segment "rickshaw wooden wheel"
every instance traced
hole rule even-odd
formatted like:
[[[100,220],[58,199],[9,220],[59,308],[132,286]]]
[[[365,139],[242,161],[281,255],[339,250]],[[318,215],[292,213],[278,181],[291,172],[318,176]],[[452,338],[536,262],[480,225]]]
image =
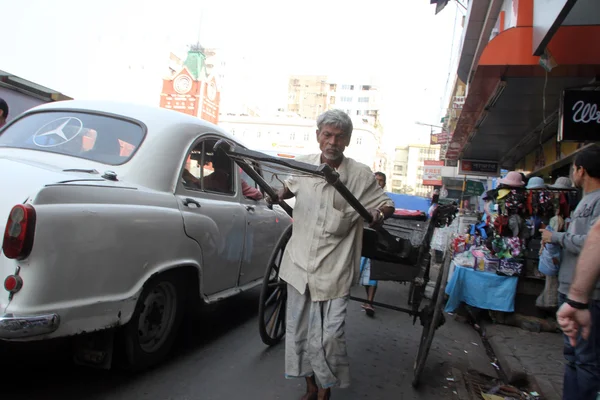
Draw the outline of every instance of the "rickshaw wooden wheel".
[[[292,226],[289,226],[280,238],[273,251],[266,270],[260,295],[259,306],[259,332],[262,340],[267,346],[272,346],[280,342],[285,334],[286,322],[287,284],[279,278],[279,273],[284,251],[292,232]]]
[[[442,267],[438,274],[431,301],[428,305],[422,308],[420,312],[420,318],[423,328],[417,355],[414,364],[414,374],[412,384],[414,388],[418,387],[421,375],[423,371],[433,339],[436,329],[443,325],[445,319],[443,314],[443,310],[445,295],[445,290],[449,272],[449,268],[452,256],[452,252],[448,249],[446,253]]]

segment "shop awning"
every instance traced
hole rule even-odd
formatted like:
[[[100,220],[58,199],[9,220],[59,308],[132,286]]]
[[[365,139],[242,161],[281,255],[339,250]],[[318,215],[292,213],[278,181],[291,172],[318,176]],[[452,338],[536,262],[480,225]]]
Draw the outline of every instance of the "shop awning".
[[[54,90],[35,83],[22,78],[4,71],[0,71],[0,84],[15,90],[21,91],[30,95],[36,96],[44,100],[58,101],[65,100],[71,100],[72,98]]]
[[[559,28],[548,47],[558,66],[548,73],[539,65],[540,57],[532,55],[532,27],[518,27],[503,31],[488,43],[481,57],[450,144],[445,158],[452,160],[463,158],[500,161],[503,168],[510,168],[527,153],[556,133],[556,120],[560,96],[565,88],[587,85],[600,76],[600,52],[591,50],[589,45],[600,41],[600,26],[571,26]]]

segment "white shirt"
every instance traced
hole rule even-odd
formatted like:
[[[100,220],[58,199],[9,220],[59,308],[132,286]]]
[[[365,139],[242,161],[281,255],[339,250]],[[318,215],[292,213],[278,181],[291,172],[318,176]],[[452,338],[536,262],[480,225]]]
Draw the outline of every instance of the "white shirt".
[[[297,197],[294,208],[292,236],[285,249],[280,272],[281,278],[303,294],[308,284],[312,301],[326,301],[348,295],[359,272],[364,222],[360,216],[337,191],[321,177],[290,176],[285,182],[286,186]],[[379,208],[385,206],[394,207],[394,203],[377,183],[369,167],[350,158],[344,158],[338,169],[341,181],[366,209]],[[315,165],[321,165],[320,154],[297,157],[295,160]]]

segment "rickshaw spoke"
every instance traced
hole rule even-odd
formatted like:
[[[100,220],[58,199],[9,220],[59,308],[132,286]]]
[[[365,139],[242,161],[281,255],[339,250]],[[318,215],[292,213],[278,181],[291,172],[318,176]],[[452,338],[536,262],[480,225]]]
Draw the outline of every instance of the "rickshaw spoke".
[[[281,313],[281,302],[278,302],[276,307],[274,308],[272,313],[268,320],[268,326],[270,327],[269,331],[271,335],[271,337],[275,337],[277,333],[276,330],[278,325],[279,319],[279,317]]]
[[[272,302],[275,297],[281,292],[281,287],[277,287],[265,302],[265,306],[269,306]]]
[[[275,305],[275,307],[273,309],[270,313],[268,317],[265,321],[270,322],[272,318],[277,309],[278,309],[279,301],[278,302],[279,298],[276,300]],[[281,291],[277,290],[278,293],[281,293],[279,292]],[[268,306],[268,303],[267,304]]]
[[[286,284],[285,282],[281,281],[277,281],[275,282],[269,283],[268,286],[270,288],[281,288],[285,286]]]

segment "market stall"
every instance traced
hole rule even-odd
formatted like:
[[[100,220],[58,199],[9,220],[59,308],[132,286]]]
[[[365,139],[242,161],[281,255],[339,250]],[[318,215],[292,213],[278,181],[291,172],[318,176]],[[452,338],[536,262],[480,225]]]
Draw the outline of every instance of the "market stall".
[[[513,171],[500,181],[497,188],[486,193],[482,197],[485,202],[485,212],[465,231],[459,231],[453,238],[453,260],[454,268],[445,291],[449,297],[445,311],[454,312],[462,302],[477,309],[505,312],[514,312],[516,299],[520,289],[532,281],[539,283],[535,304],[538,308],[551,309],[557,306],[557,274],[560,254],[552,244],[542,247],[540,229],[564,231],[568,228],[570,214],[579,200],[579,194],[567,177],[559,177],[553,185],[546,185],[541,177],[533,177],[526,183],[522,174]]]

